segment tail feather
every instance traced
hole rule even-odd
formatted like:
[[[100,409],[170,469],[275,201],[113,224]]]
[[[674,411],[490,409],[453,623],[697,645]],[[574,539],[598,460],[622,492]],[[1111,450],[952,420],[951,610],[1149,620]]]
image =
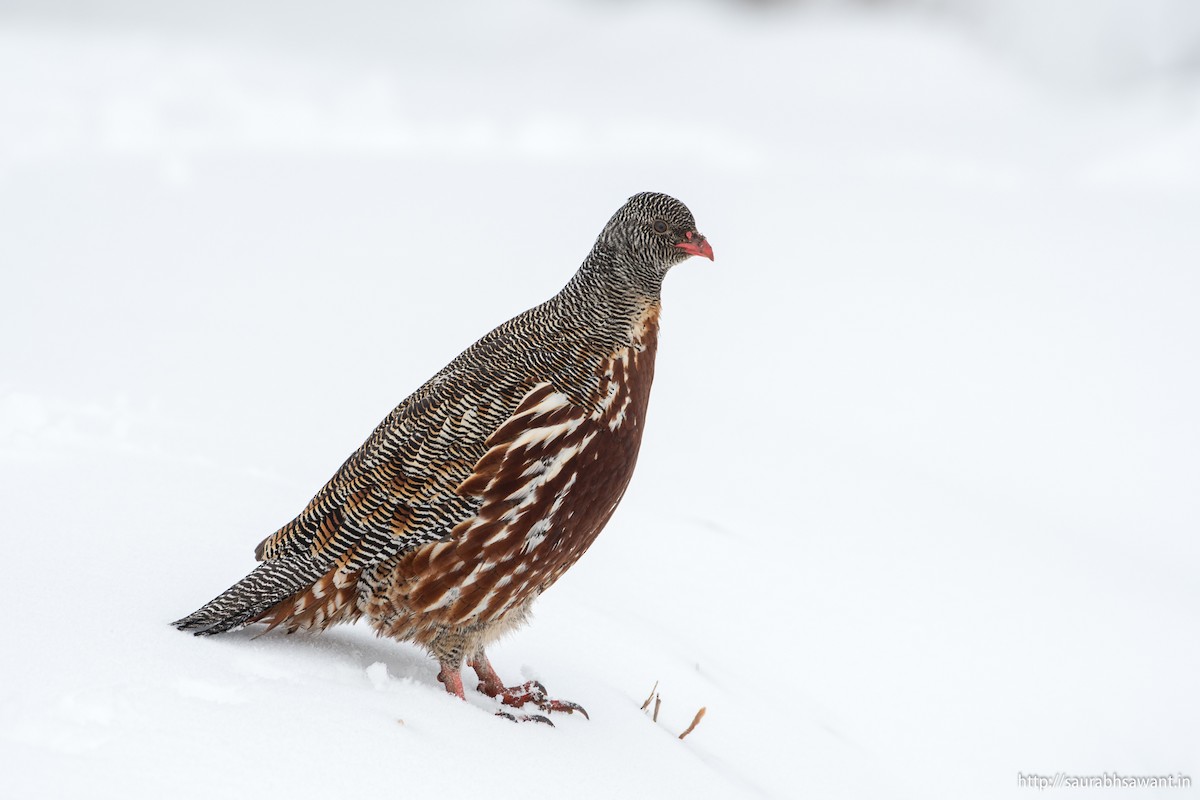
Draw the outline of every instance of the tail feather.
[[[310,585],[321,575],[321,570],[293,559],[281,558],[262,563],[243,579],[193,613],[171,624],[180,630],[192,631],[197,635],[209,635],[222,633],[243,627],[259,618],[272,607]]]
[[[344,570],[334,569],[324,575],[311,585],[265,611],[249,621],[267,624],[264,634],[282,625],[289,634],[298,630],[321,631],[335,624],[352,621],[362,616],[356,602],[357,589],[356,585],[362,570]]]

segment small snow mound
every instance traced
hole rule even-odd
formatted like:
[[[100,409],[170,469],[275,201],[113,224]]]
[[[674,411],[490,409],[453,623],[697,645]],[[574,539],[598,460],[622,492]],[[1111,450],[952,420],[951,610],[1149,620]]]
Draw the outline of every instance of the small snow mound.
[[[375,689],[380,690],[384,689],[388,684],[390,679],[387,667],[383,662],[375,662],[366,668],[366,675]]]

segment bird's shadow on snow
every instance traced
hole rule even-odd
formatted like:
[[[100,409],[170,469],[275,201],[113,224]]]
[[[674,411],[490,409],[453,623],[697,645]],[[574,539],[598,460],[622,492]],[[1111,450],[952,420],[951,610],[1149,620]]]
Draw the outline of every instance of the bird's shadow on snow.
[[[286,665],[289,672],[303,672],[317,675],[351,669],[361,673],[373,664],[383,663],[391,677],[441,689],[437,676],[437,666],[424,652],[411,645],[377,639],[366,627],[358,626],[342,627],[317,634],[301,632],[290,634],[278,631],[267,632],[252,627],[222,635],[223,639],[246,650],[247,657],[285,655],[279,662]]]

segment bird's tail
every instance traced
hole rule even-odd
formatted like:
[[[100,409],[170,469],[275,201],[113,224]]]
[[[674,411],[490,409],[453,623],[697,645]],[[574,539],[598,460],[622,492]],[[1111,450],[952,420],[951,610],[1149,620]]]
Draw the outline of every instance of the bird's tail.
[[[193,613],[172,623],[179,630],[192,631],[197,635],[213,635],[240,628],[259,619],[273,607],[310,586],[320,574],[310,575],[306,566],[286,558],[269,560],[259,565],[248,575]]]

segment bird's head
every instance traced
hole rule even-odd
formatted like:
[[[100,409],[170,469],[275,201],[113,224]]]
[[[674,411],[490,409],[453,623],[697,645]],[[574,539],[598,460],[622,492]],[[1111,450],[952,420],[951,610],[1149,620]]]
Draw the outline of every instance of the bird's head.
[[[597,247],[609,251],[641,276],[659,283],[671,267],[696,254],[713,260],[713,250],[703,235],[698,232],[692,214],[683,203],[665,194],[653,192],[644,192],[633,196],[615,213],[603,230],[597,242]]]

